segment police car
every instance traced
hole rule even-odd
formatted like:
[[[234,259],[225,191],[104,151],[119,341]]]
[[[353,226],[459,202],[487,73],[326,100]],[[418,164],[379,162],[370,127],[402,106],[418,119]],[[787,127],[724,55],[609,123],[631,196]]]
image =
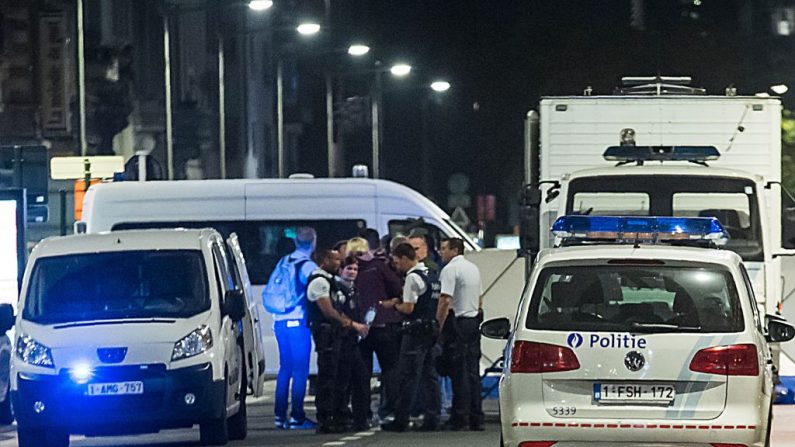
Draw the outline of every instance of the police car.
[[[503,446],[535,447],[595,445],[692,446],[735,447],[769,445],[773,388],[770,342],[787,341],[795,336],[795,329],[776,316],[760,316],[749,278],[739,256],[727,250],[704,247],[723,244],[729,236],[717,220],[710,218],[598,217],[568,216],[558,219],[552,228],[560,247],[540,252],[513,325],[505,318],[485,322],[480,330],[486,337],[507,339],[504,372],[500,382],[500,407]]]

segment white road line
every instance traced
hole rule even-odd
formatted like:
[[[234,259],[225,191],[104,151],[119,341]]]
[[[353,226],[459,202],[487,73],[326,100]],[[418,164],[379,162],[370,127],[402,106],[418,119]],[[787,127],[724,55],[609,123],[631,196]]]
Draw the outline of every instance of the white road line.
[[[375,434],[375,431],[363,431],[365,432],[360,432],[355,434],[355,436],[371,436]]]
[[[345,445],[345,442],[341,441],[333,441],[331,442],[327,442],[321,445],[326,446],[340,446]]]
[[[343,441],[355,441],[361,439],[361,437],[359,436],[347,436],[340,439]]]

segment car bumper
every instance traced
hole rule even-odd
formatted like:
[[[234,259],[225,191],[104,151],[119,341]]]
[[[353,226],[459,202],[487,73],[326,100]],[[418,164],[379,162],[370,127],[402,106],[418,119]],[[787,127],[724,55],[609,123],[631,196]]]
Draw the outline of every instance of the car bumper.
[[[502,428],[506,447],[517,446],[526,441],[555,441],[554,447],[596,446],[601,445],[608,446],[701,446],[710,447],[715,443],[748,446],[764,446],[766,425],[726,425],[713,421],[673,421],[657,422],[646,420],[557,420],[541,422],[503,422]]]
[[[12,401],[18,424],[27,428],[66,427],[70,432],[91,435],[111,435],[152,432],[167,428],[187,427],[222,415],[225,407],[225,381],[213,382],[212,366],[208,363],[195,366],[166,371],[165,365],[140,365],[101,367],[95,371],[90,383],[107,383],[131,381],[143,382],[143,393],[135,395],[107,396],[87,396],[88,384],[76,384],[64,370],[58,375],[46,375],[18,373],[17,388],[12,393]],[[188,393],[194,395],[193,399],[185,399]]]

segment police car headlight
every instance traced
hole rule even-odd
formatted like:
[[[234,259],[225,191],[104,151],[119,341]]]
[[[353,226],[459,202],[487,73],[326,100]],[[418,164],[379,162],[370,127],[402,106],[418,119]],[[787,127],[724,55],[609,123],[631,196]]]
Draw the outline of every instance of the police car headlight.
[[[30,337],[24,334],[20,334],[17,338],[16,349],[15,349],[17,357],[21,359],[24,362],[33,365],[43,367],[54,368],[54,363],[52,357],[51,349],[39,343]]]
[[[188,358],[198,355],[210,349],[213,345],[213,341],[211,331],[208,326],[203,325],[180,340],[176,342],[172,353],[172,361]]]

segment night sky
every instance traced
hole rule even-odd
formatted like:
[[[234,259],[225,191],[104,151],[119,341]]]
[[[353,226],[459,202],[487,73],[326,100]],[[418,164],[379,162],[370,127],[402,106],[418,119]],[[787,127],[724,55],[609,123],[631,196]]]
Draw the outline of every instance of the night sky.
[[[694,85],[707,88],[708,93],[720,94],[732,83],[740,94],[752,94],[789,80],[784,74],[792,72],[793,37],[774,36],[769,11],[761,3],[724,0],[646,1],[642,31],[632,27],[631,1],[502,1],[332,0],[333,32],[337,45],[347,45],[354,35],[370,43],[374,57],[387,62],[401,56],[416,67],[409,80],[385,80],[384,176],[422,190],[421,162],[424,149],[430,162],[433,183],[425,193],[445,207],[448,176],[459,171],[472,177],[471,194],[497,193],[500,225],[507,219],[507,206],[522,182],[523,117],[544,95],[580,95],[585,87],[592,86],[595,94],[611,94],[622,76],[693,76]],[[325,158],[311,155],[325,146],[324,122],[321,115],[307,131],[305,152],[299,164],[303,170],[325,176]],[[355,161],[369,162],[370,143],[368,130],[363,128],[346,142],[346,170]],[[434,99],[427,85],[434,77],[445,77],[454,87],[441,98]],[[353,76],[342,82],[346,95],[366,94],[366,82]],[[322,113],[322,94],[313,94]]]

